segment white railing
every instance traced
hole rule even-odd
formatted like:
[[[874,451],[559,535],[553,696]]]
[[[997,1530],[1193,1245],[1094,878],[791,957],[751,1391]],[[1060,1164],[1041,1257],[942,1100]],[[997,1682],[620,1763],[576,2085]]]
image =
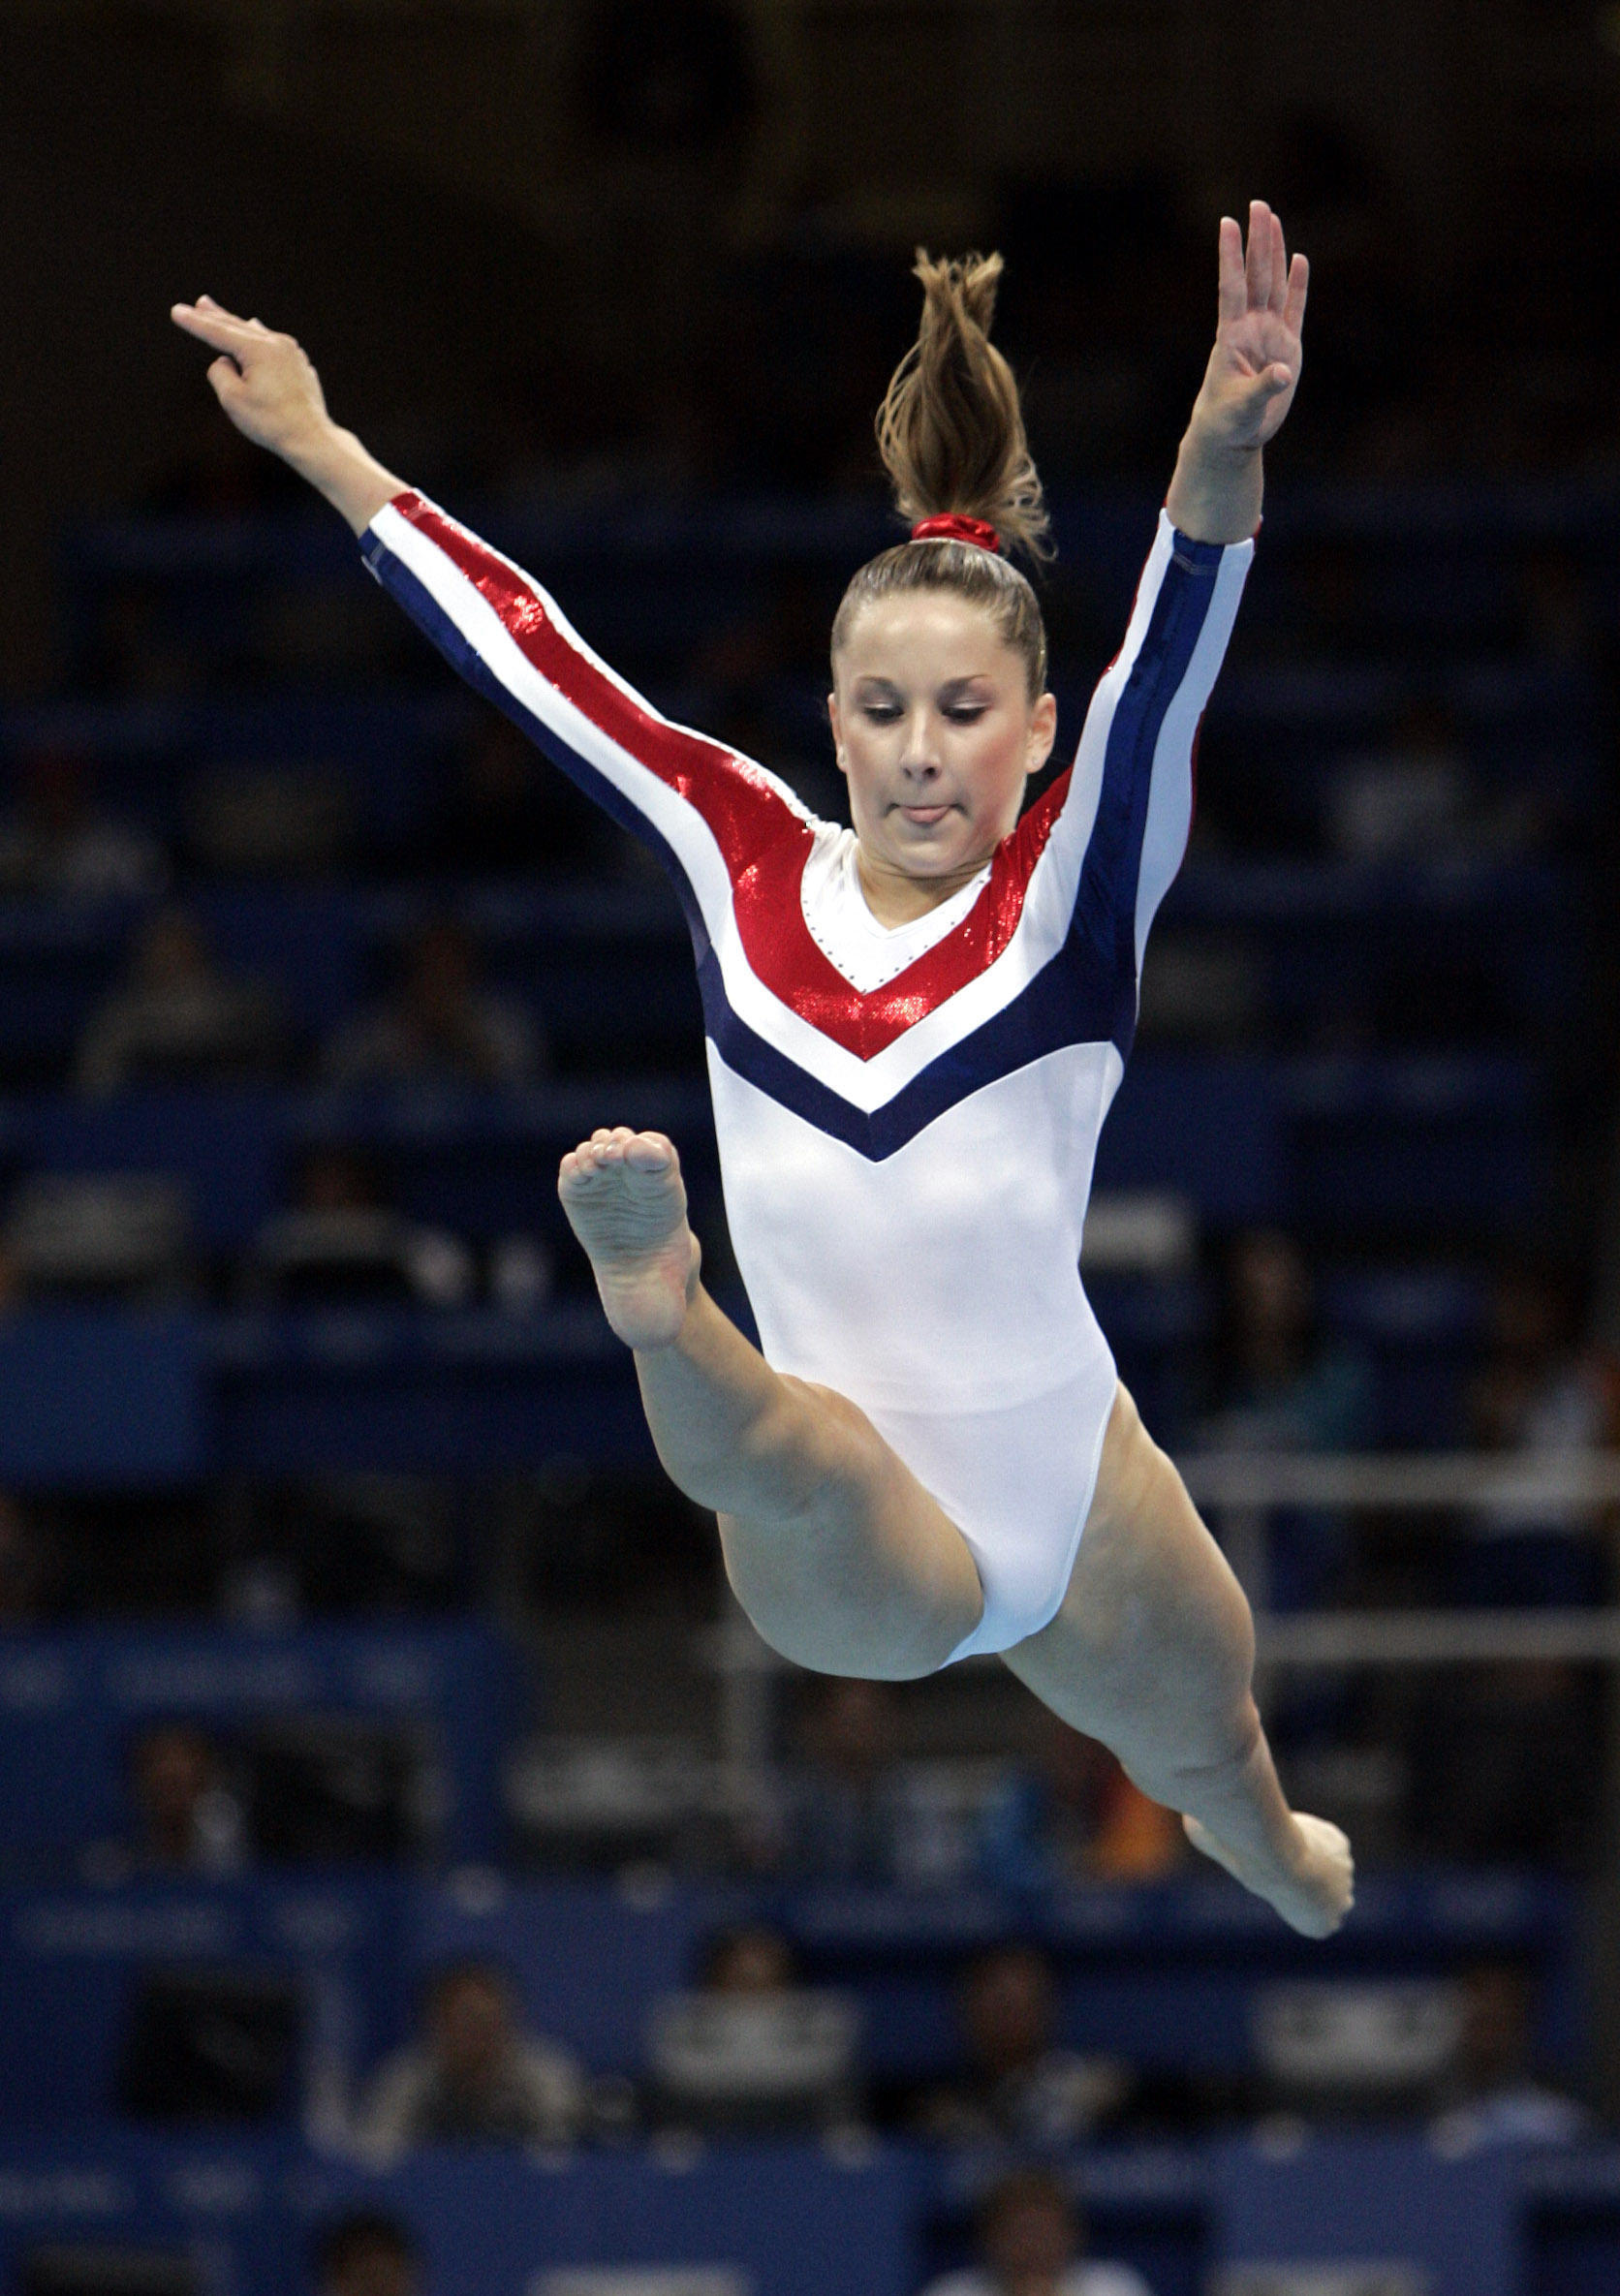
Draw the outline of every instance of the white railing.
[[[1176,1461],[1193,1497],[1201,1507],[1293,1505],[1427,1510],[1482,1505],[1534,1507],[1620,1503],[1620,1452],[1571,1451],[1528,1454],[1433,1453],[1392,1454],[1284,1454],[1239,1451],[1191,1454]]]
[[[1261,1667],[1410,1665],[1522,1660],[1620,1661],[1620,1609],[1489,1611],[1340,1609],[1277,1615],[1267,1605],[1266,1515],[1277,1506],[1412,1512],[1488,1509],[1501,1520],[1544,1518],[1548,1509],[1593,1513],[1620,1503],[1620,1453],[1573,1451],[1533,1454],[1273,1454],[1239,1452],[1192,1454],[1178,1462],[1189,1491],[1210,1520],[1256,1611],[1257,1659]]]

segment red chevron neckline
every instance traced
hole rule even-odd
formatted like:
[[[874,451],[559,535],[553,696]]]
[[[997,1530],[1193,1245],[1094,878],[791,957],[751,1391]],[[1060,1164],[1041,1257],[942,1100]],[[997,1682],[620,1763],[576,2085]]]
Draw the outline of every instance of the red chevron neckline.
[[[1032,874],[1066,797],[1071,772],[1061,774],[995,851],[988,880],[966,916],[891,981],[873,992],[860,992],[839,972],[809,931],[803,913],[802,878],[815,840],[812,826],[785,803],[759,768],[722,745],[657,717],[558,631],[543,598],[504,559],[419,495],[407,491],[390,506],[432,540],[483,595],[533,668],[607,737],[692,805],[715,837],[730,878],[739,937],[748,963],[762,984],[810,1026],[862,1061],[872,1059],[992,965],[1013,939]]]

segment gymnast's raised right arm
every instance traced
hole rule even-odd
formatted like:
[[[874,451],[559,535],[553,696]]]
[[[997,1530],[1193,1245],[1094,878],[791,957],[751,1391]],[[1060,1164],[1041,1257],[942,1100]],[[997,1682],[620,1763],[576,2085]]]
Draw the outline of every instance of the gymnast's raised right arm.
[[[587,649],[540,584],[386,469],[328,415],[316,369],[297,342],[204,298],[171,307],[173,322],[219,353],[206,374],[228,417],[246,437],[281,457],[331,503],[360,538],[366,566],[460,673],[506,713],[621,824],[647,841],[700,897],[711,886],[718,897],[752,854],[805,822],[803,810],[784,783],[721,745],[666,720]]]
[[[360,535],[378,512],[402,489],[404,482],[385,470],[353,434],[331,421],[314,365],[294,337],[268,329],[258,319],[242,320],[204,295],[196,304],[174,303],[170,314],[176,325],[219,353],[207,370],[207,380],[231,420],[252,442],[278,455],[319,491]]]

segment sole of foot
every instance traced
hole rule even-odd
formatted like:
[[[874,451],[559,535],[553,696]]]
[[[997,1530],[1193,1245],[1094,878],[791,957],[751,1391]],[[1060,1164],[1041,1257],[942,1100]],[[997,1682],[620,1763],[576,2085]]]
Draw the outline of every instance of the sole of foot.
[[[603,1128],[561,1160],[557,1191],[567,1219],[590,1258],[605,1313],[614,1333],[631,1348],[653,1349],[670,1345],[679,1333],[692,1296],[699,1248],[686,1220],[686,1194],[674,1146],[664,1134]]]
[[[1291,1927],[1309,1938],[1324,1939],[1337,1931],[1354,1903],[1354,1858],[1349,1840],[1338,1826],[1316,1816],[1296,1813],[1294,1822],[1299,1834],[1298,1867],[1287,1873],[1264,1871],[1236,1854],[1197,1819],[1186,1815],[1183,1826],[1193,1845],[1272,1907]]]

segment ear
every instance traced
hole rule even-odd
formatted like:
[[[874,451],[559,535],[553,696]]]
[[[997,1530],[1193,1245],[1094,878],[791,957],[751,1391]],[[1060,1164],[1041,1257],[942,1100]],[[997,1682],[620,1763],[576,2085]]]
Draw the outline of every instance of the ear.
[[[837,696],[834,692],[827,697],[827,712],[835,746],[835,762],[839,771],[847,776],[848,768],[845,756]]]
[[[1057,703],[1054,694],[1047,692],[1041,696],[1032,709],[1025,774],[1035,774],[1047,762],[1054,745],[1057,728]]]

